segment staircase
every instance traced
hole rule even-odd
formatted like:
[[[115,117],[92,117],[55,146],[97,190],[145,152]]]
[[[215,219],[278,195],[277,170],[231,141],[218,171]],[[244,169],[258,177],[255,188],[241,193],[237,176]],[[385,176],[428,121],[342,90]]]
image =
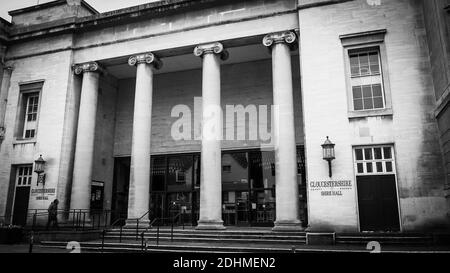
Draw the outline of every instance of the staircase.
[[[265,253],[276,252],[292,252],[292,248],[294,248],[305,244],[306,234],[303,232],[273,232],[269,229],[265,228],[227,230],[219,231],[197,230],[192,228],[182,229],[178,228],[174,229],[172,237],[171,229],[162,227],[159,232],[159,237],[156,228],[145,230],[140,228],[138,238],[136,238],[136,229],[123,229],[121,236],[120,229],[111,229],[106,232],[104,240],[103,252],[142,252],[142,241],[141,232],[145,231],[144,236],[144,242],[147,252],[191,252],[198,253],[261,252]],[[102,244],[101,240],[86,242],[81,242],[82,249],[86,251],[97,251],[101,250]],[[67,242],[44,241],[40,244],[50,247],[65,247]]]
[[[219,231],[196,230],[191,227],[184,229],[177,227],[171,232],[171,227],[161,227],[158,234],[157,227],[148,230],[140,229],[136,237],[136,229],[122,229],[115,228],[106,230],[103,244],[101,239],[80,243],[84,252],[141,252],[145,250],[149,252],[181,252],[204,253],[243,253],[250,252],[255,253],[292,252],[300,248],[304,251],[313,251],[313,246],[306,245],[306,232],[275,232],[268,228],[243,228],[231,227],[227,230]],[[383,246],[412,247],[432,247],[435,241],[433,235],[429,234],[387,233],[351,233],[347,234],[336,234],[335,248],[352,247],[364,251],[368,242],[377,241]],[[65,248],[68,243],[64,241],[41,241],[43,247],[58,247]],[[145,236],[140,237],[143,231]]]

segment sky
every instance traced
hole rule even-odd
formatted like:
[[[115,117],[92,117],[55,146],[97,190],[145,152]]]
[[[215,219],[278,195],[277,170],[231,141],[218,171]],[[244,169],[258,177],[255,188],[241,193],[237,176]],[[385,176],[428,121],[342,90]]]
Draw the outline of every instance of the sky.
[[[100,12],[104,12],[108,11],[142,4],[152,2],[159,1],[157,0],[84,0],[93,7]],[[0,16],[8,21],[11,21],[11,17],[8,15],[8,11],[22,8],[35,5],[39,3],[41,4],[47,2],[51,2],[51,0],[0,0]]]

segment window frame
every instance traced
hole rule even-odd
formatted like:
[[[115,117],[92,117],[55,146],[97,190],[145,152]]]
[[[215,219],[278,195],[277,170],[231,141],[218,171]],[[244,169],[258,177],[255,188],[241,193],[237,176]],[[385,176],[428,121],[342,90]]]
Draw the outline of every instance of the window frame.
[[[22,141],[27,142],[32,141],[30,142],[36,141],[38,133],[39,127],[40,112],[42,104],[42,93],[44,81],[40,80],[41,81],[36,81],[24,83],[19,83],[19,96],[17,109],[16,120],[16,124],[14,136],[16,141]],[[29,138],[25,138],[26,127],[27,119],[27,115],[28,99],[32,94],[36,94],[38,98],[38,108],[36,113],[35,128],[34,136]]]
[[[390,144],[380,144],[378,145],[373,145],[353,146],[353,164],[355,175],[356,177],[361,176],[367,176],[390,175],[397,175],[396,162],[394,145]],[[375,159],[375,149],[381,149],[381,159]],[[367,159],[365,153],[367,149],[371,149],[371,159]],[[357,150],[362,150],[363,159],[357,159]],[[390,148],[390,158],[386,158],[385,153],[385,148]],[[377,171],[377,163],[382,163],[382,171],[380,172]],[[363,168],[363,172],[358,172],[358,164],[362,164]],[[367,171],[367,164],[370,163],[372,167],[372,171],[370,172]],[[387,171],[386,167],[388,162],[391,163],[391,170]]]
[[[23,165],[18,165],[16,166],[15,183],[15,187],[30,187],[32,186],[33,176],[33,165],[31,164],[27,164]],[[20,170],[27,169],[32,173],[27,174],[21,173],[23,174],[20,174]],[[24,179],[25,177],[27,180],[26,184],[23,183]],[[19,177],[20,179],[22,183],[19,183]]]
[[[26,103],[24,100],[24,107],[25,105],[24,113],[24,117],[22,135],[22,139],[34,139],[36,135],[37,130],[38,114],[39,113],[40,97],[39,92],[29,92],[23,95],[26,95]],[[37,107],[36,111],[32,110],[30,113],[30,100],[32,98],[37,98]],[[26,134],[28,130],[34,130],[33,136],[31,137],[26,137]],[[29,115],[36,115],[36,118],[33,120],[29,120]],[[34,127],[33,129],[29,128],[32,122],[33,124],[34,122]],[[34,108],[34,105],[36,105],[35,101],[33,101],[33,105],[31,105]]]
[[[349,119],[373,116],[389,116],[393,115],[389,75],[388,61],[386,52],[385,39],[386,29],[358,33],[342,35],[340,37],[343,48],[347,94],[348,116]],[[365,52],[373,51],[375,48],[378,52],[379,56],[380,73],[384,106],[384,108],[380,108],[360,110],[354,110],[352,78],[350,60],[350,55],[358,51]]]

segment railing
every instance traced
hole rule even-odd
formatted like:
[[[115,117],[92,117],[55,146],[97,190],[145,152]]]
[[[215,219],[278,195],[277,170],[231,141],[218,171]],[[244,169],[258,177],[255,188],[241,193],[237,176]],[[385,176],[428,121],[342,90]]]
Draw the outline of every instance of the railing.
[[[141,239],[141,250],[144,251],[147,247],[148,240],[144,239],[145,234],[148,230],[148,229],[153,227],[153,225],[157,224],[156,227],[157,227],[156,234],[156,246],[159,246],[160,225],[161,223],[165,223],[165,220],[170,220],[171,228],[171,242],[173,242],[174,227],[175,221],[177,218],[179,224],[180,220],[181,220],[183,229],[183,231],[185,227],[184,222],[184,212],[182,211],[172,217],[160,217],[155,218],[151,221],[149,226],[143,231],[142,231],[140,235]]]
[[[110,226],[113,227],[117,225],[120,221],[127,221],[125,220],[132,221],[136,221],[136,240],[138,240],[139,234],[139,227],[140,223],[145,216],[150,215],[148,214],[152,211],[150,210],[148,210],[148,211],[138,218],[131,218],[120,217],[113,222]],[[119,241],[122,242],[123,225],[120,225],[120,230]]]
[[[102,227],[107,228],[109,219],[112,212],[111,210],[96,210],[76,209],[71,210],[57,210],[56,212],[57,218],[61,218],[68,221],[66,222],[64,226],[77,230],[94,229],[96,228],[99,229]],[[46,226],[46,228],[49,228],[49,222],[47,221],[50,213],[46,210],[40,209],[30,210],[27,216],[27,223],[30,223],[29,217],[31,217],[31,229],[36,230],[40,226]]]

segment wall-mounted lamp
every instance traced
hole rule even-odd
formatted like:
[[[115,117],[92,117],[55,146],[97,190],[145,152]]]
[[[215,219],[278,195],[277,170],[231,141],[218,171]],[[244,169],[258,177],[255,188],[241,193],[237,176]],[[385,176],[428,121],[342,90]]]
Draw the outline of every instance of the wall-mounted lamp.
[[[41,183],[44,185],[45,185],[45,174],[43,174],[45,166],[46,161],[42,158],[42,155],[40,155],[40,156],[36,161],[35,159],[34,173],[35,171],[38,175],[37,184],[38,186],[40,182]]]
[[[331,161],[335,159],[335,153],[334,148],[335,144],[330,141],[328,135],[327,138],[324,143],[324,144],[321,145],[323,149],[323,159],[327,161],[328,161],[329,169],[329,177],[332,177],[332,174]]]

